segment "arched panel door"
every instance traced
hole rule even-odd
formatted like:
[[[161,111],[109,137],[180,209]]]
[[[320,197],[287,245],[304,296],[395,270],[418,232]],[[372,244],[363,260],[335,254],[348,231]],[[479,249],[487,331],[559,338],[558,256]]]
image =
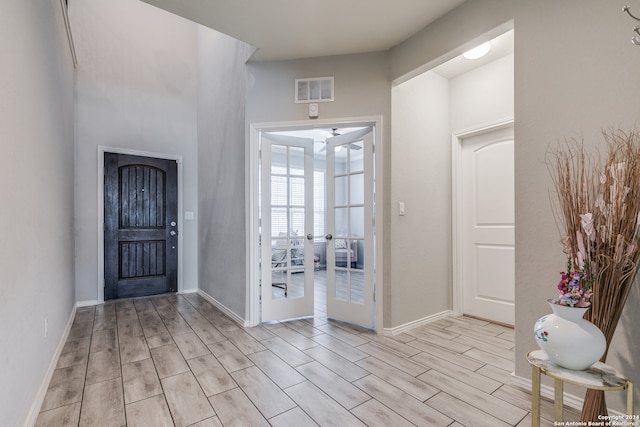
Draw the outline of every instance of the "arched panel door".
[[[177,229],[178,214],[177,191],[177,165],[174,160],[160,159],[113,153],[105,153],[104,204],[104,235],[105,299],[146,296],[177,291],[178,248]]]

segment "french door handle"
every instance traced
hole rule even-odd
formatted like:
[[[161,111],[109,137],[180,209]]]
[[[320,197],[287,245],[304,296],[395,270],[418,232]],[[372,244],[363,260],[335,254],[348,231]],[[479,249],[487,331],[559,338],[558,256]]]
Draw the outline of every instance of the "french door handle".
[[[308,241],[309,239],[310,241],[313,240],[314,236],[310,233],[309,234],[308,233],[306,237]]]
[[[333,239],[333,238],[332,234],[327,234],[325,237],[326,240],[329,241]]]

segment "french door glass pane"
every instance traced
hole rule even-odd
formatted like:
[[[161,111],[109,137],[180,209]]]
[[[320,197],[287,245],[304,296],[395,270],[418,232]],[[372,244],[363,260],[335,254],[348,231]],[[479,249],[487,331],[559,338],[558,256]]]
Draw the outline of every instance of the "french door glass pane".
[[[335,236],[347,236],[348,230],[348,208],[335,208]]]
[[[363,145],[363,141],[358,141],[358,142],[350,144],[349,155],[350,153],[349,160],[349,170],[351,173],[358,172],[362,172],[364,169],[363,154],[362,156],[363,151],[362,149]],[[354,148],[356,147],[360,147],[360,149]]]
[[[287,208],[273,207],[271,210],[271,236],[276,237],[280,236],[284,233],[286,236],[287,224]]]
[[[347,150],[339,150],[341,151],[335,153],[335,173],[338,174],[343,174],[347,172],[346,151]]]
[[[289,173],[293,176],[304,176],[304,162],[305,158],[304,153],[304,148],[300,147],[289,147],[289,161],[290,169]]]
[[[283,176],[271,176],[271,205],[277,205],[282,206],[287,204],[287,178]]]
[[[350,204],[364,204],[364,173],[358,173],[350,176]]]
[[[289,232],[291,236],[303,236],[305,227],[304,221],[305,217],[305,208],[290,208],[290,217],[291,219],[290,224],[290,228]]]
[[[342,206],[347,204],[348,192],[348,176],[336,176],[335,179],[335,185],[334,189],[335,197],[335,205]]]
[[[361,207],[353,207],[349,208],[350,214],[350,236],[355,237],[364,237],[364,207],[360,206]]]
[[[348,301],[349,293],[349,283],[348,277],[349,273],[347,271],[343,270],[336,269],[335,274],[335,298],[342,301]]]
[[[364,304],[364,272],[360,271],[350,271],[349,284],[350,282],[350,302],[355,303]]]
[[[286,174],[287,169],[286,165],[287,165],[286,159],[287,155],[287,146],[277,145],[273,144],[271,148],[272,152],[272,160],[271,171],[272,175],[277,174]]]
[[[305,206],[305,179],[302,177],[290,177],[290,204],[294,206]]]

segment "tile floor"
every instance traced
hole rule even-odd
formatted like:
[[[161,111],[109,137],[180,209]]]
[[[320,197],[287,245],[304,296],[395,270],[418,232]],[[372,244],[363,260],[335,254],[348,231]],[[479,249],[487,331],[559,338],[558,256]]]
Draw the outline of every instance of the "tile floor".
[[[514,365],[514,334],[512,329],[471,318],[447,318],[393,337],[377,335],[369,331],[322,318],[298,320],[249,328],[240,327],[198,294],[185,294],[121,301],[79,309],[42,406],[36,426],[199,426],[383,426],[530,426],[530,393],[509,385],[509,377]],[[543,400],[542,413],[548,425],[552,425],[553,403]],[[577,419],[578,413],[569,409],[565,411],[566,419]]]

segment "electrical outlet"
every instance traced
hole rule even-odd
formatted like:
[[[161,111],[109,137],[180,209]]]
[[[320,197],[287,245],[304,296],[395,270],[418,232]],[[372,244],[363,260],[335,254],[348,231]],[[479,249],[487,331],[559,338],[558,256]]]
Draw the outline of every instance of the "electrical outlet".
[[[48,320],[46,317],[44,320],[44,337],[46,338],[48,334]]]

